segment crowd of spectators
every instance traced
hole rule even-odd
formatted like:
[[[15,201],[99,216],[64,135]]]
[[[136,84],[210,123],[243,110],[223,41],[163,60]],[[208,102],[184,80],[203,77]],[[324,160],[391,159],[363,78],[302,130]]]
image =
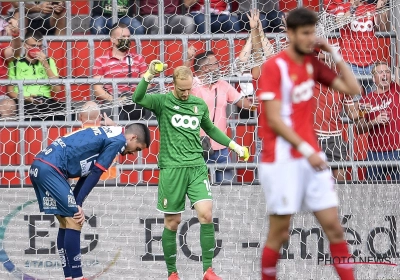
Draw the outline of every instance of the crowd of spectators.
[[[232,2],[220,0],[210,0],[210,26],[206,29],[205,0],[165,0],[163,8],[164,26],[160,26],[159,5],[157,0],[133,1],[118,1],[117,10],[118,22],[112,21],[113,6],[111,1],[93,1],[91,12],[90,33],[94,35],[110,35],[111,48],[96,59],[93,69],[93,78],[141,78],[147,68],[145,58],[131,49],[131,35],[150,34],[204,34],[207,29],[212,33],[250,33],[243,48],[233,64],[231,74],[241,77],[253,77],[254,83],[239,83],[239,89],[221,79],[220,64],[213,52],[208,50],[197,50],[190,45],[185,64],[193,69],[195,74],[193,94],[204,99],[208,105],[213,122],[223,130],[227,129],[226,107],[230,103],[240,108],[240,117],[249,118],[256,107],[253,98],[261,68],[245,66],[268,59],[274,53],[274,44],[267,39],[264,33],[285,32],[285,16],[279,9],[279,0],[260,0],[257,4],[257,12],[250,12],[252,5],[251,0],[237,0],[237,11],[232,11]],[[391,30],[388,13],[375,13],[387,4],[388,0],[324,0],[324,10],[335,17],[338,22],[354,17],[351,23],[339,27],[338,49],[355,74],[363,77],[362,82],[364,89],[357,100],[346,99],[341,93],[331,92],[317,85],[315,91],[317,106],[315,117],[315,129],[319,137],[319,142],[329,161],[342,162],[348,159],[347,142],[342,138],[343,116],[355,123],[359,134],[368,132],[368,160],[399,160],[397,137],[393,131],[398,131],[397,108],[399,101],[394,93],[399,91],[398,82],[391,82],[390,64],[378,61],[379,42],[375,32]],[[12,36],[11,43],[0,43],[0,79],[20,80],[31,79],[54,79],[59,77],[56,61],[42,50],[43,36],[66,35],[66,10],[64,2],[24,1],[26,33],[21,40],[18,24],[20,2],[13,2],[8,17],[0,19],[0,34]],[[37,116],[65,109],[65,104],[56,98],[61,89],[60,85],[24,85],[22,94],[17,85],[0,87],[0,117],[17,116],[19,93],[24,97],[24,110],[27,118],[45,120]],[[108,116],[116,112],[120,120],[139,120],[147,115],[145,110],[136,104],[123,105],[135,88],[135,84],[119,84],[115,93],[111,85],[98,84],[93,86],[96,101],[99,105],[120,103],[118,110],[104,110]],[[228,151],[211,140],[212,151],[206,158],[207,162],[228,163],[229,159]],[[398,174],[392,168],[369,167],[368,177],[375,180],[383,179],[385,173]],[[231,170],[218,170],[216,182],[231,181],[233,176]],[[335,167],[332,173],[337,180],[345,180],[345,168]],[[317,51],[316,55],[332,67],[332,61],[328,55]],[[53,115],[50,120],[65,120],[65,115]],[[391,179],[400,179],[397,175]]]

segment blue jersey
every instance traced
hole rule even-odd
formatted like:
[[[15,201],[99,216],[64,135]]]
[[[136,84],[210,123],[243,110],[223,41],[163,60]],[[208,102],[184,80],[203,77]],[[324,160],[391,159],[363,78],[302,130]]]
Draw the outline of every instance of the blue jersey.
[[[85,177],[89,174],[94,165],[105,171],[109,168],[116,156],[124,151],[126,146],[126,140],[121,127],[92,127],[77,131],[57,139],[49,146],[38,154],[35,159],[38,159],[54,167],[67,178]]]

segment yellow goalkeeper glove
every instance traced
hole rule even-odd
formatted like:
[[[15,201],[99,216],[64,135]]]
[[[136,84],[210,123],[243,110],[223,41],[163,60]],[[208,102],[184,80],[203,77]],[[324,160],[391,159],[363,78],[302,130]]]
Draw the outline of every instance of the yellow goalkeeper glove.
[[[248,161],[250,154],[248,148],[243,146],[238,145],[236,142],[232,141],[229,144],[229,148],[237,153],[241,159],[242,158],[244,161]]]
[[[152,60],[150,64],[147,71],[145,73],[143,77],[144,78],[146,82],[150,82],[154,77],[156,75],[162,72],[166,69],[168,65],[163,63],[159,60]]]

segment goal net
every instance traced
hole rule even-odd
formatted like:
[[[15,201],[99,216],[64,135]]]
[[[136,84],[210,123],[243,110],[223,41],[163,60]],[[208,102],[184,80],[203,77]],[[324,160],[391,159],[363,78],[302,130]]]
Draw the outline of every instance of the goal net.
[[[260,279],[260,258],[268,228],[264,195],[258,180],[258,166],[261,148],[257,122],[258,112],[242,108],[240,98],[257,103],[251,72],[272,55],[286,48],[288,44],[282,17],[301,3],[318,12],[317,35],[327,39],[352,67],[364,90],[355,100],[317,86],[315,92],[315,128],[321,148],[327,154],[340,201],[340,218],[354,259],[357,279],[398,279],[400,252],[398,248],[397,221],[399,216],[396,198],[399,156],[391,141],[397,141],[397,99],[371,99],[378,85],[397,78],[397,34],[399,5],[397,1],[369,1],[351,15],[349,6],[338,1],[325,1],[323,7],[316,1],[272,1],[266,4],[248,1],[211,1],[210,6],[193,3],[189,8],[180,1],[140,1],[106,1],[26,2],[12,3],[0,2],[0,137],[0,182],[2,203],[0,207],[0,279],[62,279],[62,270],[56,247],[58,223],[53,216],[40,213],[29,175],[29,168],[35,156],[59,137],[87,126],[100,125],[98,117],[104,113],[121,126],[135,121],[149,125],[152,140],[149,149],[126,157],[119,156],[89,196],[84,206],[87,219],[82,231],[82,260],[84,275],[90,279],[167,279],[167,274],[161,244],[164,216],[156,210],[159,173],[157,158],[160,144],[158,123],[153,113],[134,103],[130,96],[152,60],[158,59],[169,65],[167,70],[152,81],[148,92],[164,94],[173,89],[172,70],[181,65],[189,66],[196,77],[192,92],[205,99],[214,122],[240,145],[248,146],[252,156],[247,164],[212,142],[213,154],[205,153],[214,201],[213,220],[216,233],[216,245],[213,263],[216,272],[224,279]],[[278,279],[337,279],[332,265],[328,241],[314,217],[309,214],[300,214],[292,220],[289,242],[282,247]],[[177,265],[181,279],[202,279],[199,230],[200,225],[195,213],[188,208],[183,214],[177,240],[178,248]],[[246,15],[252,6],[260,8],[262,49],[255,49],[251,40],[249,20]],[[362,129],[362,122],[372,121],[382,112],[380,130]],[[329,54],[316,49],[316,55],[331,67],[335,67]],[[120,31],[112,27],[118,21],[121,25]],[[200,53],[206,54],[208,59],[204,60]],[[371,67],[377,62],[384,62],[376,67]]]

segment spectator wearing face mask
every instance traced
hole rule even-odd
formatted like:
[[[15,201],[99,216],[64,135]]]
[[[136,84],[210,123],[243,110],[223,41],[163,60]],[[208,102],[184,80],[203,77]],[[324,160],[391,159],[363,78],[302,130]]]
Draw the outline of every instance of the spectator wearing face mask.
[[[55,60],[47,56],[43,49],[43,35],[38,31],[31,30],[26,33],[23,48],[25,52],[24,56],[14,60],[9,63],[9,67],[8,76],[10,80],[40,80],[59,79],[58,70]],[[12,86],[7,95],[15,100],[18,104],[19,95],[22,94],[24,98],[24,107],[25,113],[29,119],[36,120],[46,120],[51,121],[56,120],[61,121],[65,120],[65,114],[61,114],[65,109],[65,104],[59,101],[56,97],[61,91],[60,85],[43,85],[34,84],[23,86],[23,90],[21,93],[17,85]],[[45,116],[52,113],[52,116]]]
[[[212,51],[208,51],[199,54],[193,57],[189,56],[190,60],[185,63],[187,66],[191,64],[191,60],[195,60],[193,65],[196,77],[195,77],[192,91],[193,95],[202,98],[208,106],[211,120],[218,128],[224,132],[226,132],[228,127],[227,120],[228,120],[226,111],[228,103],[235,104],[244,109],[252,110],[256,109],[247,98],[243,98],[241,94],[230,84],[221,78],[219,63],[215,55]],[[230,162],[228,148],[212,140],[211,141],[211,147],[214,153],[206,158],[207,163],[226,163]],[[216,183],[227,182],[231,182],[233,178],[233,171],[224,169],[216,170]],[[205,136],[204,131],[201,131],[201,136]]]
[[[133,52],[130,47],[131,43],[130,38],[131,34],[127,25],[120,23],[116,23],[113,27],[110,33],[110,38],[112,45],[112,49],[96,59],[94,67],[94,78],[141,78],[147,69],[147,64],[146,64],[143,56]],[[134,104],[120,107],[119,112],[119,120],[138,120],[144,116],[144,109],[138,105]],[[94,86],[94,92],[97,99],[104,103],[112,103],[114,100],[114,96],[113,89],[111,84],[98,84]],[[118,91],[119,101],[123,101],[130,97],[135,90],[136,84],[126,83],[128,84],[118,84]],[[110,115],[110,112],[105,112],[109,115]]]

